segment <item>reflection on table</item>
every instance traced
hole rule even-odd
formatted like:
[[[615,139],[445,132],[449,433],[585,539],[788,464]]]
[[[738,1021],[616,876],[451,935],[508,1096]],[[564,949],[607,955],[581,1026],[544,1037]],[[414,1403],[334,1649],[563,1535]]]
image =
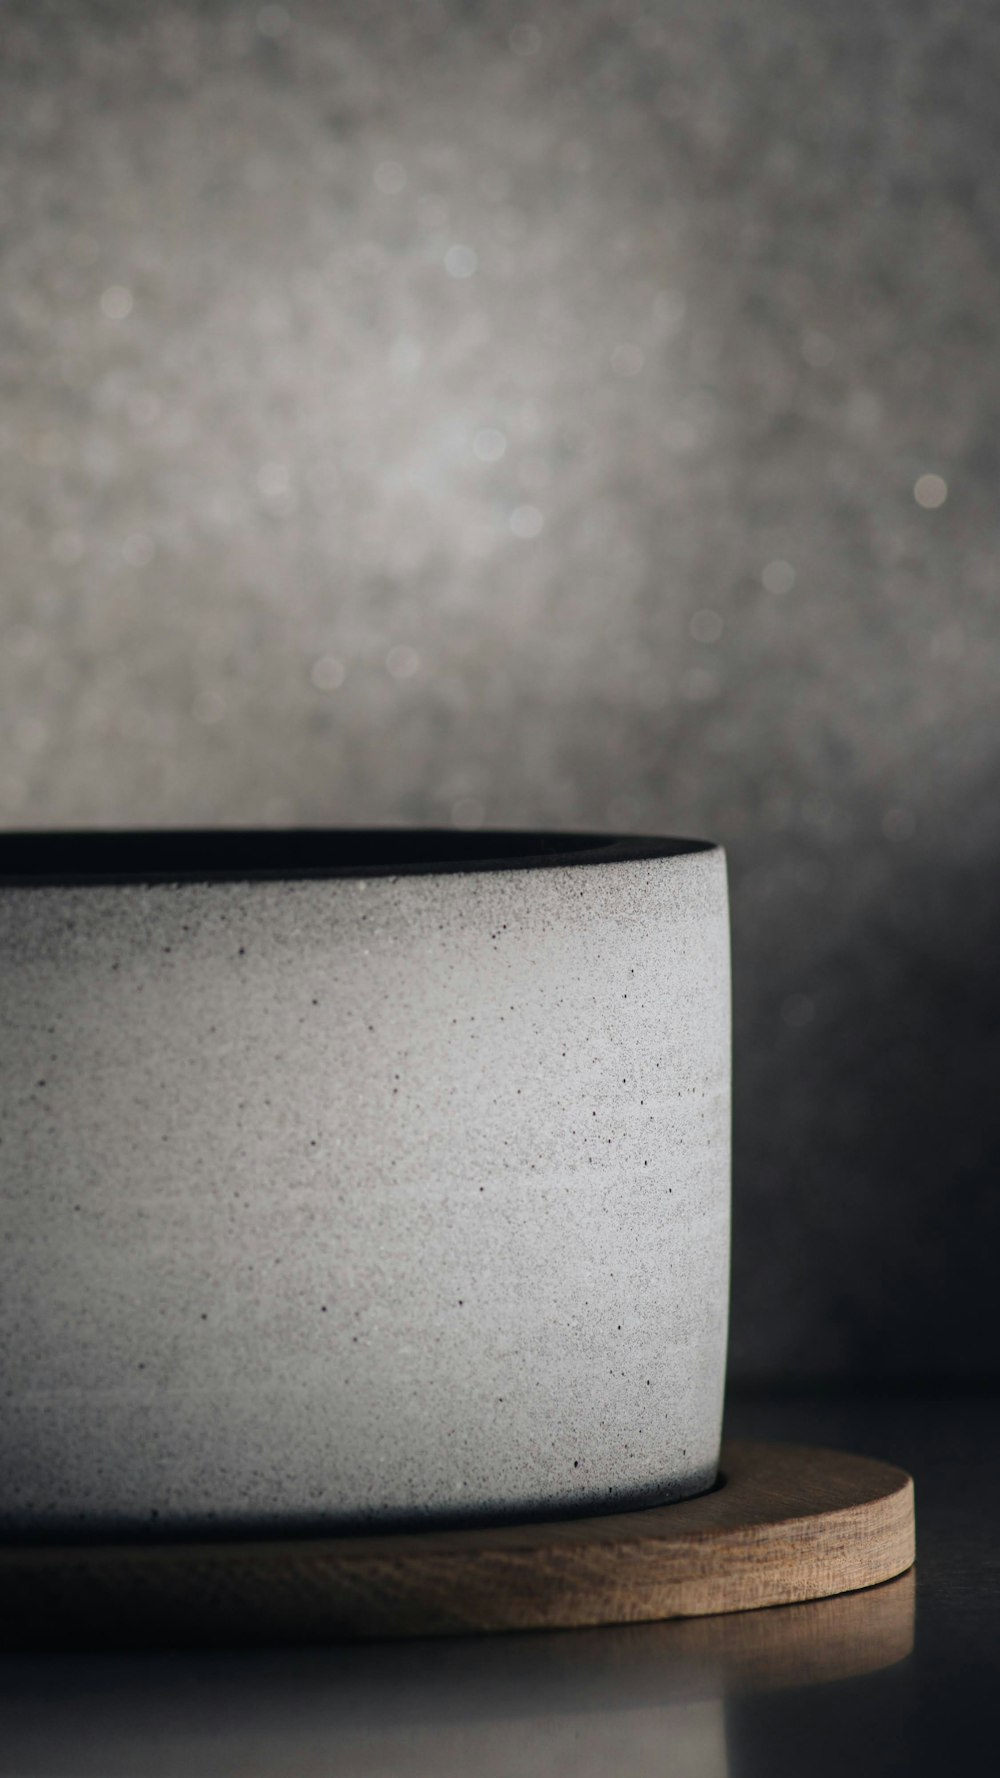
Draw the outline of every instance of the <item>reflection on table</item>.
[[[911,1652],[914,1628],[913,1573],[869,1591],[803,1605],[711,1618],[613,1629],[441,1641],[267,1651],[7,1657],[0,1665],[1,1774],[22,1778],[291,1778],[561,1778],[605,1778],[619,1771],[640,1778],[729,1778],[726,1700],[779,1688],[843,1682],[893,1667]]]

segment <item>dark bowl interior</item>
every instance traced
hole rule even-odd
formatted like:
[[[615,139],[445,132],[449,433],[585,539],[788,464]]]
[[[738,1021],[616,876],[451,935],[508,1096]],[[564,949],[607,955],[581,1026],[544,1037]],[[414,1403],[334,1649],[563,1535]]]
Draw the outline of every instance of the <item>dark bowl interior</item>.
[[[600,834],[404,828],[348,829],[235,829],[99,831],[6,833],[0,837],[0,884],[11,886],[54,883],[203,880],[288,879],[361,875],[400,875],[521,869],[669,856],[711,850],[710,842]]]

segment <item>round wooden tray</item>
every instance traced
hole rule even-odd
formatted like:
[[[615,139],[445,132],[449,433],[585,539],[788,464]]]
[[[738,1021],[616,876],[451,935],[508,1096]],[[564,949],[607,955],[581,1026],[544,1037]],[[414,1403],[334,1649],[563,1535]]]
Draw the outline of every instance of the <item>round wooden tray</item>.
[[[874,1459],[807,1447],[734,1442],[724,1445],[719,1486],[694,1500],[626,1513],[525,1525],[325,1539],[5,1547],[0,1550],[1,1640],[6,1647],[56,1643],[264,1643],[442,1635],[603,1625],[735,1612],[820,1598],[875,1585],[904,1572],[914,1560],[913,1483],[904,1471]]]

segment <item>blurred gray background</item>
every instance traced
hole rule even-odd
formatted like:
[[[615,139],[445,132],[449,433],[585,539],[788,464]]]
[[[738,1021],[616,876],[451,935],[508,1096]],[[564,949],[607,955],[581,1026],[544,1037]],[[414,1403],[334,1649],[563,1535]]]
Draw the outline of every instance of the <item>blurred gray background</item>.
[[[711,835],[729,847],[734,905],[736,1100],[735,1377],[986,1374],[1000,1369],[995,1277],[1000,1249],[1000,798],[998,471],[1000,464],[1000,11],[987,0],[622,1],[202,4],[4,0],[0,7],[0,513],[2,517],[0,826],[383,823],[599,827]]]

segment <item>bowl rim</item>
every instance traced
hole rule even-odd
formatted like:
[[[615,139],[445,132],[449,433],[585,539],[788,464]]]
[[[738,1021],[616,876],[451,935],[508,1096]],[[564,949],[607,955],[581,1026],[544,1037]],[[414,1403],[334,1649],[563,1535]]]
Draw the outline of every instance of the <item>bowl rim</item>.
[[[498,828],[463,829],[404,825],[245,829],[240,827],[23,830],[0,833],[0,889],[166,883],[340,880],[464,874],[475,875],[672,859],[722,850],[715,842],[691,838],[584,831],[552,831]]]

